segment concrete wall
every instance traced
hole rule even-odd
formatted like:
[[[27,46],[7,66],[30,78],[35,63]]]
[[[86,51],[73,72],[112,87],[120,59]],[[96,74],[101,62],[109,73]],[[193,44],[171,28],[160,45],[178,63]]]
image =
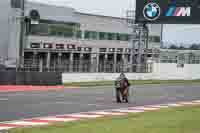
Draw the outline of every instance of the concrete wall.
[[[177,64],[164,64],[155,63],[153,73],[127,73],[126,75],[129,79],[134,80],[147,80],[151,79],[158,80],[185,80],[200,79],[200,68],[199,70],[200,65],[198,64],[187,64],[183,67],[185,68],[179,68],[178,69]],[[62,75],[62,79],[64,83],[69,82],[80,82],[95,81],[114,80],[119,76],[119,73],[65,73]]]
[[[8,53],[8,48],[9,32],[9,21],[10,7],[9,9],[10,5],[10,1],[8,0],[0,0],[0,10],[1,8],[0,15],[0,28],[1,26],[0,31],[0,57],[4,58],[7,57]]]
[[[19,52],[20,36],[20,32],[21,26],[19,17],[21,16],[21,10],[19,9],[10,9],[9,24],[10,29],[9,30],[8,50],[8,54],[9,62],[13,62],[11,64],[17,60],[19,59]],[[10,63],[7,64],[10,65]]]
[[[18,53],[19,39],[20,21],[18,17],[20,16],[20,9],[12,9],[10,5],[10,0],[1,0],[0,3],[0,10],[1,8],[0,17],[0,57],[7,58],[12,58],[15,60],[16,60]]]

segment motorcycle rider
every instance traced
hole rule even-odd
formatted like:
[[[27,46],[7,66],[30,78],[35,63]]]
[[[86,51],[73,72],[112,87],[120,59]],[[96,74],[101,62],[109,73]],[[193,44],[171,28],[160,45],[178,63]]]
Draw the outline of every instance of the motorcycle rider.
[[[122,102],[120,98],[120,93],[122,97],[122,100],[128,103],[128,91],[130,84],[127,78],[124,73],[121,73],[119,77],[117,78],[115,82],[116,96],[116,100],[119,104],[120,103]]]

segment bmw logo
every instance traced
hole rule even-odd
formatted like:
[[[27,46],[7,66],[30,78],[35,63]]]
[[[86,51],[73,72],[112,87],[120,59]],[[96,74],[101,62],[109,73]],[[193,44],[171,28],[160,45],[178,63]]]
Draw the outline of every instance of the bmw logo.
[[[152,21],[158,19],[160,16],[161,10],[158,4],[154,3],[149,3],[144,7],[143,14],[144,16],[147,20]]]

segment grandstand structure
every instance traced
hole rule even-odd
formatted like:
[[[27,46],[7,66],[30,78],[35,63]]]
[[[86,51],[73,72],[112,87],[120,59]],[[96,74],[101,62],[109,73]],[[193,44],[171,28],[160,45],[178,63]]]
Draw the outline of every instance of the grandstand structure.
[[[3,30],[0,31],[0,50],[1,64],[4,64],[8,68],[13,68],[19,71],[59,72],[105,72],[111,73],[122,72],[139,72],[137,69],[138,57],[140,57],[140,72],[151,72],[152,68],[151,61],[159,61],[162,25],[152,24],[147,25],[149,32],[147,40],[140,40],[137,30],[133,30],[134,28],[128,24],[126,16],[123,18],[90,14],[78,12],[74,9],[69,7],[63,7],[31,2],[26,2],[24,8],[24,12],[17,8],[12,8],[9,0],[0,1],[1,10],[6,10],[0,13],[1,18],[0,23]],[[139,28],[138,24],[133,26]],[[19,22],[24,22],[23,25]]]

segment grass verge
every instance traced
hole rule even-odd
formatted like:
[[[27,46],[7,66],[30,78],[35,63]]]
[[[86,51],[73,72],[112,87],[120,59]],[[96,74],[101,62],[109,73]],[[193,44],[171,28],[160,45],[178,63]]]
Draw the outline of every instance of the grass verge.
[[[200,129],[199,122],[200,124],[200,108],[196,106],[191,106],[193,107],[181,107],[177,108],[165,109],[159,111],[153,112],[149,112],[137,114],[131,114],[127,116],[101,118],[92,120],[85,120],[76,122],[66,123],[60,123],[56,125],[34,128],[16,129],[11,131],[10,133],[199,133]]]
[[[175,84],[179,83],[184,84],[189,84],[200,83],[200,80],[130,80],[130,83],[134,85],[150,84]],[[114,81],[95,81],[93,82],[78,82],[68,83],[64,83],[65,86],[79,86],[83,87],[98,86],[110,86],[114,85]]]

